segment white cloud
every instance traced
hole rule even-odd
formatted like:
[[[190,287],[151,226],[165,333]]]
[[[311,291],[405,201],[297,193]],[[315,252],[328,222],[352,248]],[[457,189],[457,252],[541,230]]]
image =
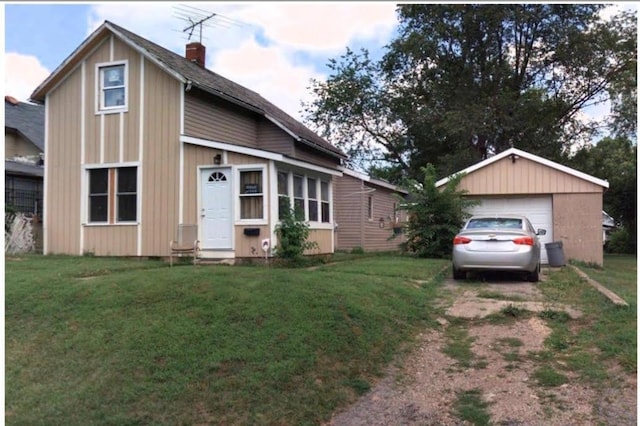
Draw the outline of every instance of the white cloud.
[[[395,3],[304,3],[276,4],[265,2],[253,4],[237,10],[236,14],[240,20],[263,28],[265,34],[272,42],[298,49],[322,51],[334,51],[343,50],[354,38],[368,38],[385,44],[396,23]]]
[[[292,64],[283,49],[276,47],[262,47],[252,40],[248,40],[236,49],[218,51],[214,56],[210,57],[211,68],[221,75],[255,91],[295,118],[300,118],[301,101],[311,99],[307,88],[310,84],[310,78],[323,78],[309,66],[297,66]]]
[[[36,57],[32,56],[9,52],[5,54],[5,95],[9,95],[21,101],[27,101],[32,92],[49,76],[50,71],[44,67]]]

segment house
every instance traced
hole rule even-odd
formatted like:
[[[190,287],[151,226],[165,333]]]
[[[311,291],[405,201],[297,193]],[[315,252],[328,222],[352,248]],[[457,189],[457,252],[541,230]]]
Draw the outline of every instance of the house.
[[[42,166],[44,157],[44,106],[20,102],[10,96],[5,96],[5,204],[19,212],[42,217],[43,209],[43,178],[44,170]]]
[[[367,251],[397,251],[399,245],[406,240],[401,231],[406,219],[406,210],[400,208],[399,198],[407,195],[406,191],[389,183],[349,169],[338,167],[344,175],[336,179],[334,195],[335,207],[334,216],[336,223],[336,249],[348,251],[360,248]]]
[[[317,243],[316,253],[332,253],[335,247],[334,191],[344,153],[314,133],[258,94],[204,68],[206,49],[199,43],[188,43],[184,58],[111,22],[105,21],[32,93],[31,100],[44,104],[46,133],[44,253],[53,253],[125,256],[168,256],[170,240],[174,239],[178,224],[197,224],[202,258],[230,258],[263,257],[262,241],[268,239],[272,247],[277,244],[275,230],[282,207],[297,206],[311,227],[311,239]]]
[[[543,246],[542,255],[542,263],[549,263],[544,244],[561,240],[566,258],[599,264],[603,264],[602,221],[603,192],[609,187],[608,182],[515,148],[511,148],[461,171],[465,174],[460,183],[458,189],[467,191],[467,197],[479,200],[481,204],[472,209],[472,214],[500,214],[509,213],[526,215],[536,229],[545,229],[547,233],[539,238]],[[443,186],[451,177],[438,180],[436,186]]]

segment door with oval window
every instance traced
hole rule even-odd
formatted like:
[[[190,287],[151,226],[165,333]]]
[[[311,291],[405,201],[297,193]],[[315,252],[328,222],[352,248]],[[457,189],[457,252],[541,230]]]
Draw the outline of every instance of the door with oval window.
[[[201,237],[201,249],[224,250],[228,250],[232,249],[232,234],[233,230],[232,211],[232,177],[231,168],[217,168],[215,169],[201,169],[200,173],[201,187],[201,208],[200,215]]]

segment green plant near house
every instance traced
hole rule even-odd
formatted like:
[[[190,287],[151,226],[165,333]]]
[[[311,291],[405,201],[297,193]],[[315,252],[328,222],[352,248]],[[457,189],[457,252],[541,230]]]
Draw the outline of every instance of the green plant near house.
[[[309,225],[299,218],[293,208],[284,208],[282,211],[282,216],[279,224],[276,226],[275,231],[278,239],[278,243],[274,250],[276,256],[291,261],[297,261],[301,259],[305,251],[313,249],[318,247],[317,243],[313,241],[309,241],[310,231]]]
[[[464,174],[459,174],[450,179],[443,187],[436,187],[436,169],[431,163],[421,169],[424,177],[423,181],[407,180],[403,185],[409,192],[407,199],[400,205],[409,212],[409,219],[405,229],[406,241],[402,246],[408,251],[414,253],[420,257],[448,258],[451,254],[452,240],[470,215],[468,209],[478,203],[464,197],[465,192],[456,189]]]

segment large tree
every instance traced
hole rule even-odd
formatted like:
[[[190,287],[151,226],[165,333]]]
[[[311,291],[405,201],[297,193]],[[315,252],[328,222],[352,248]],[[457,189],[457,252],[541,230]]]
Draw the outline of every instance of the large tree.
[[[423,165],[429,163],[435,164],[439,176],[447,175],[512,146],[560,161],[569,146],[589,141],[598,129],[580,118],[580,113],[589,105],[604,101],[615,92],[614,82],[629,81],[629,75],[635,76],[635,27],[629,20],[619,19],[604,22],[599,15],[602,5],[588,4],[498,4],[473,4],[425,5],[411,4],[398,7],[398,35],[386,48],[384,57],[378,61],[371,60],[366,49],[359,52],[348,49],[344,55],[328,62],[332,73],[326,81],[314,81],[312,89],[317,97],[306,106],[307,122],[351,154],[356,166],[369,165],[373,173],[397,181],[404,174],[421,179]]]

